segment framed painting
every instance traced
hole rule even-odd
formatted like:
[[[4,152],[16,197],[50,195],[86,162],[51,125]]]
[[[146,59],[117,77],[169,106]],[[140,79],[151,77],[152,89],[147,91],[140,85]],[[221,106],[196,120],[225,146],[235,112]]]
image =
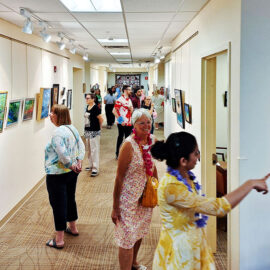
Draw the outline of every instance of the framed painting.
[[[175,114],[176,112],[176,102],[175,98],[172,98],[172,110]]]
[[[60,88],[59,84],[53,84],[53,88],[51,90],[51,109],[54,104],[58,104],[59,96],[59,86]]]
[[[34,108],[35,98],[26,98],[24,102],[23,115],[23,121],[31,120],[33,118],[33,114]]]
[[[6,111],[6,107],[7,97],[8,92],[0,92],[0,134],[3,131],[5,115]]]
[[[191,107],[190,105],[185,103],[184,106],[185,112],[185,116],[186,122],[190,123],[191,125],[192,123],[192,114]]]
[[[184,115],[183,100],[183,91],[181,90],[176,89],[174,90],[175,92],[176,110],[177,118],[177,122],[184,130],[185,128],[185,119]]]
[[[40,91],[40,95],[38,103],[38,107],[37,120],[41,120],[46,118],[47,116],[48,118],[50,105],[51,99],[51,89],[49,88],[41,88]]]
[[[72,107],[72,89],[69,89],[67,92],[67,106],[70,111]]]
[[[9,107],[7,117],[6,127],[9,127],[14,125],[18,123],[20,111],[21,106],[22,102],[21,98],[16,100],[11,100],[9,103]]]

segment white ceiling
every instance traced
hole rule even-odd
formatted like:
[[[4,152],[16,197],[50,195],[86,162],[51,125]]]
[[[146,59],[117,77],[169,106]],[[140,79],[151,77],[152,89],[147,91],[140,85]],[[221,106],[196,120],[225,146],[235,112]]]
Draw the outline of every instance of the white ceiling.
[[[47,30],[52,36],[52,42],[60,41],[57,32],[62,32],[66,35],[65,42],[68,43],[68,39],[74,39],[77,46],[80,45],[87,49],[91,62],[112,64],[115,67],[124,67],[115,59],[132,58],[134,64],[139,63],[144,67],[146,61],[153,61],[153,55],[162,46],[161,53],[166,55],[170,50],[171,41],[175,38],[194,17],[209,0],[121,0],[123,9],[122,13],[107,13],[71,12],[58,0],[0,0],[0,18],[22,27],[24,23],[25,18],[20,15],[20,8],[26,8],[32,12],[34,25],[34,34],[38,34],[41,29],[38,23],[39,19],[47,22],[52,27]],[[106,49],[96,40],[110,37],[117,38],[128,38],[130,47],[129,50],[132,56],[111,56],[108,51],[128,51],[121,49]],[[82,54],[84,50],[80,49],[78,53]]]

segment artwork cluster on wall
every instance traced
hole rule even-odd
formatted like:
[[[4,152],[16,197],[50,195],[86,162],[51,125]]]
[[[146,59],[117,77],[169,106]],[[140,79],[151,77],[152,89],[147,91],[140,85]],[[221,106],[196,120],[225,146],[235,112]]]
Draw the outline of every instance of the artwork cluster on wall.
[[[115,80],[116,84],[120,85],[122,87],[124,85],[128,85],[132,86],[135,85],[140,86],[141,84],[141,75],[139,74],[116,74],[115,76]]]
[[[59,98],[60,88],[59,84],[54,84],[52,88],[41,88],[39,93],[36,94],[36,98],[33,97],[21,99],[7,100],[8,95],[8,91],[0,91],[0,134],[4,130],[4,123],[6,128],[16,125],[19,121],[20,117],[22,118],[22,121],[32,120],[34,111],[35,103],[36,102],[36,120],[42,120],[48,117],[51,107],[55,104],[59,104]],[[64,86],[61,94],[66,94],[66,98],[63,98],[65,104],[70,110],[72,107],[72,89],[70,89],[66,92]]]
[[[192,124],[192,108],[190,104],[184,103],[185,98],[185,94],[183,90],[174,89],[175,94],[175,98],[172,98],[172,109],[177,115],[177,122],[184,130],[185,128],[185,122]]]

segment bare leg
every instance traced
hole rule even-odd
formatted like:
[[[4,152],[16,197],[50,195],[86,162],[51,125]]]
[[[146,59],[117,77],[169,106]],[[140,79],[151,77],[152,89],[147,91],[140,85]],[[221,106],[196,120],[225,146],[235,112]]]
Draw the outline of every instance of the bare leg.
[[[139,249],[141,245],[142,239],[141,239],[137,241],[134,246],[133,259],[132,265],[138,265],[137,260],[137,256]]]
[[[69,227],[71,231],[73,234],[77,234],[78,232],[78,230],[76,226],[76,221],[70,221],[69,223]]]
[[[119,258],[120,270],[130,270],[132,268],[133,252],[133,248],[129,249],[126,249],[119,247]]]

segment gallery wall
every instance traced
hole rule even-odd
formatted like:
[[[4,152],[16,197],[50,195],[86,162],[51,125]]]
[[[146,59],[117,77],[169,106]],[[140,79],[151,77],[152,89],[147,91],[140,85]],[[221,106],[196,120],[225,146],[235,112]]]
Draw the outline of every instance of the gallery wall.
[[[46,87],[51,88],[54,83],[60,84],[60,88],[73,89],[72,68],[75,66],[84,68],[84,61],[75,56],[69,56],[72,58],[67,60],[68,53],[62,52],[57,55],[57,47],[53,44],[48,45],[42,41],[42,39],[34,35],[28,35],[21,33],[21,29],[4,21],[0,21],[0,34],[9,35],[10,39],[0,37],[0,91],[8,91],[8,101],[14,99],[23,99],[29,97],[35,97],[39,92],[41,87]],[[0,136],[0,169],[1,173],[0,180],[0,221],[41,179],[45,176],[44,165],[44,148],[49,140],[54,127],[48,118],[40,121],[36,121],[36,110],[35,108],[33,119],[22,122],[21,113],[18,124],[4,129]],[[57,71],[56,74],[52,68],[57,65]],[[51,49],[53,54],[46,50]],[[18,39],[20,43],[12,39]],[[72,94],[76,97],[76,92]]]
[[[229,100],[233,117],[231,120],[230,137],[231,152],[230,169],[229,179],[233,179],[229,185],[229,190],[239,186],[239,170],[238,166],[239,148],[239,93],[240,77],[240,24],[241,0],[213,0],[208,3],[187,27],[174,39],[172,48],[173,52],[170,59],[171,65],[172,82],[171,87],[171,96],[174,97],[174,89],[180,89],[185,91],[185,102],[192,106],[192,124],[186,123],[185,131],[190,132],[196,136],[200,148],[201,145],[201,66],[201,58],[220,51],[231,46],[231,76],[230,95]],[[228,255],[231,263],[228,269],[238,269],[239,235],[238,226],[233,226],[228,239],[231,249]],[[171,103],[165,103],[165,116],[168,121],[168,134],[184,130],[177,124],[175,114],[167,106],[171,107]],[[230,221],[234,224],[238,224],[238,211],[236,208],[230,216]],[[201,177],[201,173],[200,162],[194,171],[199,180]],[[190,39],[189,38],[198,31],[197,35]]]

